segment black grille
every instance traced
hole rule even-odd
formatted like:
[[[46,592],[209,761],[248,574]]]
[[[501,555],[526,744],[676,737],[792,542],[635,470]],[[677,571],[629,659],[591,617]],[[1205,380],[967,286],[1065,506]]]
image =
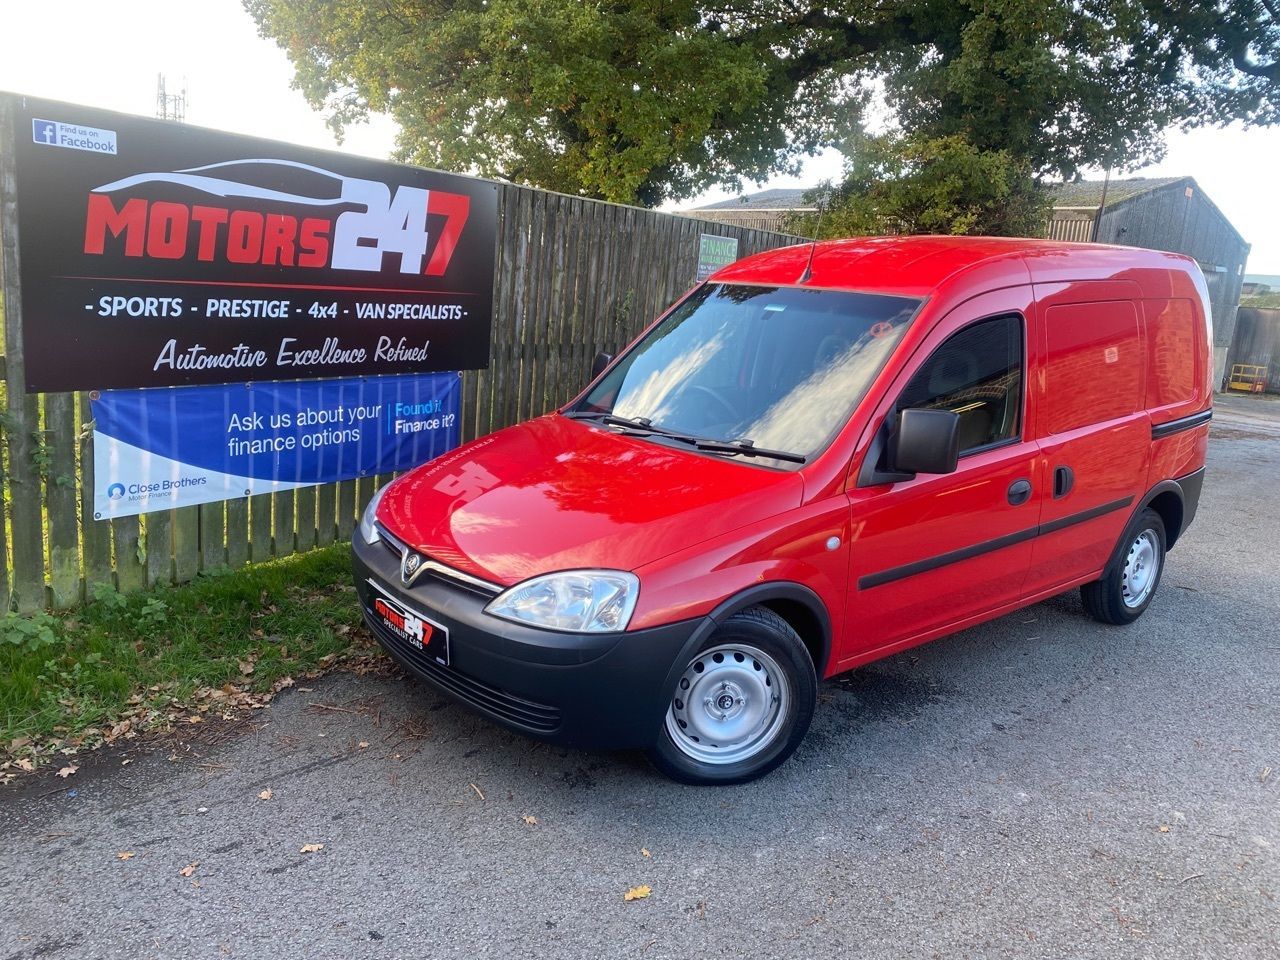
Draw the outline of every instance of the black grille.
[[[470,677],[451,667],[443,667],[385,628],[366,612],[366,622],[382,642],[424,678],[479,709],[515,724],[540,733],[552,733],[561,725],[561,712],[557,708],[520,698]]]

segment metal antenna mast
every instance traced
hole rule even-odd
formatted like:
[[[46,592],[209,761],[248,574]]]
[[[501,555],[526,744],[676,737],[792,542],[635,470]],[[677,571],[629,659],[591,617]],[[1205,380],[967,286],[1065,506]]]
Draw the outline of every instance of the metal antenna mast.
[[[185,79],[181,91],[171,94],[167,92],[165,74],[159,73],[157,84],[156,111],[157,118],[181,123],[185,121],[187,98]]]
[[[810,279],[812,264],[817,242],[821,232],[821,227],[830,192],[828,189],[818,200],[818,217],[813,236],[811,240],[808,258],[805,269],[799,279],[798,283],[805,283]]]

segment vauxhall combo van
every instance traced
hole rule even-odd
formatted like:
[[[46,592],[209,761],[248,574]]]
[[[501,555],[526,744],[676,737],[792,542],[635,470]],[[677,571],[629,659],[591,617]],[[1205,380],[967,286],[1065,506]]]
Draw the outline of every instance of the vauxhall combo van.
[[[1077,588],[1085,611],[1107,624],[1127,624],[1139,618],[1156,596],[1166,558],[1195,516],[1203,478],[1212,396],[1211,334],[1206,285],[1193,260],[1154,251],[1030,240],[908,237],[823,242],[764,252],[723,268],[683,297],[616,358],[601,357],[594,381],[566,407],[471,442],[394,480],[373,497],[353,538],[355,577],[367,624],[394,658],[437,690],[528,736],[585,748],[645,748],[658,769],[683,782],[720,785],[769,773],[793,752],[810,726],[820,680]]]

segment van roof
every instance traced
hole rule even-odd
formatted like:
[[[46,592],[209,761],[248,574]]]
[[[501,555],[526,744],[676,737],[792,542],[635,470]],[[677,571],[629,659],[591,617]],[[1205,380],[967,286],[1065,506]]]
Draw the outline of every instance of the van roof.
[[[981,267],[996,285],[1092,279],[1134,279],[1140,283],[1150,271],[1192,273],[1196,262],[1180,255],[1138,248],[1019,238],[935,236],[888,236],[823,241],[775,249],[749,256],[712,274],[711,281],[798,285],[813,252],[810,273],[803,285],[808,287],[891,293],[923,297],[950,281]]]

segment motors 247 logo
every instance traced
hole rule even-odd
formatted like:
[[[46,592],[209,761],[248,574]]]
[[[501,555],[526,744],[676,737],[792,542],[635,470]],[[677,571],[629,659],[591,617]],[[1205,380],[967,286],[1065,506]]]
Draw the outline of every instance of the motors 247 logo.
[[[341,175],[309,164],[279,159],[244,159],[173,171],[135,174],[95,188],[88,194],[84,243],[85,254],[121,253],[125,256],[158,260],[194,260],[212,264],[253,265],[382,272],[385,254],[398,255],[399,274],[444,276],[470,213],[469,196],[403,185],[391,189],[386,183]],[[150,184],[173,184],[210,196],[209,203],[187,203],[121,195]],[[315,190],[312,196],[278,188],[283,181],[304,181]],[[427,227],[430,214],[445,218],[433,245]],[[270,208],[313,207],[315,214],[302,216]],[[252,200],[254,209],[217,200]],[[349,208],[327,214],[326,208]]]

